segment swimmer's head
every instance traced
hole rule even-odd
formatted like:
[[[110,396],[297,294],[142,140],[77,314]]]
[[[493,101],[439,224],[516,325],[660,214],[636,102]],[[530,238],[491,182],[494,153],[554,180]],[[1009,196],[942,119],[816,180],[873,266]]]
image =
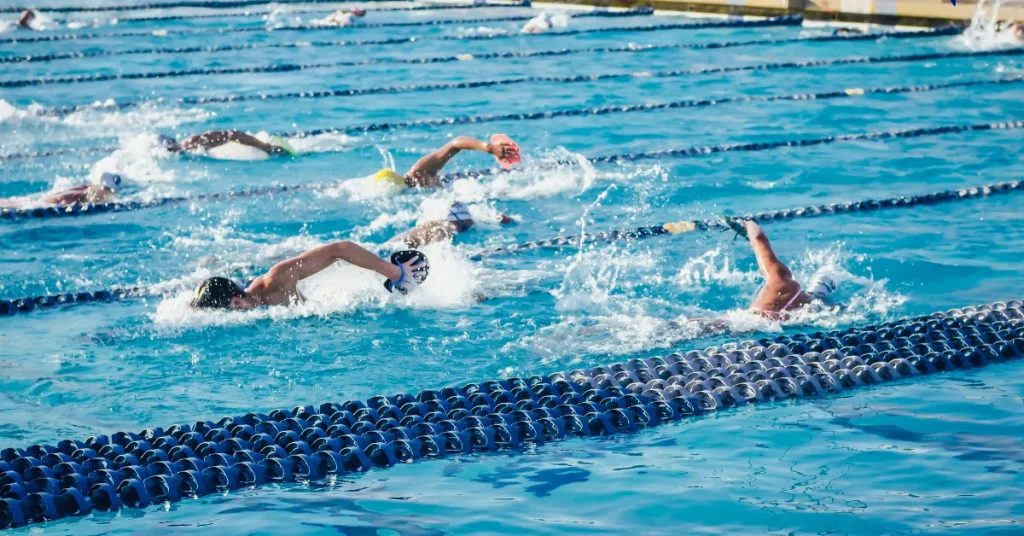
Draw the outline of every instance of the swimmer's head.
[[[361,17],[365,16],[366,12],[366,10],[361,8],[356,8],[351,11],[351,13],[357,17]]]
[[[111,192],[117,192],[122,184],[122,177],[120,174],[105,172],[100,175],[99,184]]]
[[[836,290],[837,284],[835,280],[826,274],[817,274],[809,284],[806,292],[813,299],[824,301]]]
[[[161,134],[157,136],[157,144],[162,147],[171,152],[177,152],[181,150],[176,140],[172,137]]]
[[[447,220],[455,225],[457,232],[463,232],[469,229],[474,224],[472,217],[466,205],[460,202],[454,202],[451,206],[448,215]]]
[[[375,174],[374,177],[375,181],[382,182],[380,181],[391,183],[402,188],[404,188],[408,186],[404,177],[393,170],[389,169],[382,169]]]
[[[1024,41],[1024,23],[1017,23],[1013,28],[1013,34],[1016,39],[1020,41]]]
[[[240,308],[245,295],[244,290],[230,279],[219,277],[212,277],[202,282],[196,289],[189,306],[197,308],[210,308],[219,309]]]

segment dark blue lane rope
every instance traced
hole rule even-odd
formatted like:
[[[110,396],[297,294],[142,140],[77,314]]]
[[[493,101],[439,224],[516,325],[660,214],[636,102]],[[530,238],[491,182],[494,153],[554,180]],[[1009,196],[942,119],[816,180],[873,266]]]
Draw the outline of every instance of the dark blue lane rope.
[[[204,28],[161,30],[156,34],[154,30],[141,30],[117,33],[86,33],[64,34],[13,38],[6,41],[14,43],[50,42],[74,40],[87,40],[103,38],[120,39],[132,37],[182,35],[221,34],[263,32],[304,31],[350,31],[354,29],[433,26],[460,24],[474,24],[498,22],[525,21],[534,17],[529,15],[518,15],[502,17],[470,19],[439,19],[383,23],[364,23],[342,28],[324,25],[305,25],[270,28],[259,26],[236,28]],[[617,18],[652,15],[653,10],[649,8],[638,8],[622,11],[590,11],[573,14],[573,18],[591,17],[610,18]],[[624,31],[620,29],[603,29],[571,30],[542,34],[522,34],[527,35],[570,35]],[[517,36],[521,34],[501,34],[492,36],[447,36],[447,40],[485,39]],[[416,40],[445,38],[433,37],[417,37]],[[731,24],[728,26],[747,26],[743,24]],[[724,21],[734,23],[744,21]],[[640,29],[636,31],[652,31]]]
[[[187,7],[191,8],[228,9],[258,5],[281,4],[327,4],[339,3],[339,0],[216,0],[212,1],[198,0],[186,0],[165,3],[135,4],[84,7],[63,6],[41,7],[20,7],[8,6],[0,7],[0,13],[18,13],[26,9],[32,9],[43,12],[54,13],[122,11],[133,10],[149,10]],[[359,3],[363,1],[384,2],[405,2],[405,0],[355,0],[345,3]]]
[[[314,191],[331,187],[335,183],[314,183],[303,185],[262,187],[233,192],[162,198],[146,202],[109,202],[61,207],[53,206],[28,209],[0,208],[0,220],[18,221],[93,215],[114,212],[125,212],[189,202],[256,197],[304,191]],[[704,100],[652,105],[609,107],[579,110],[570,110],[525,114],[524,119],[543,119],[574,115],[603,114],[618,112],[645,111],[667,108],[707,106],[735,102],[760,102],[780,100],[800,101],[821,98],[838,98],[858,96],[866,94],[893,94],[958,87],[967,87],[988,83],[1024,83],[1024,76],[1013,79],[954,83],[929,86],[914,86],[887,88],[850,89],[840,92],[778,96],[724,98],[716,101]],[[986,131],[1007,128],[1020,128],[1021,122],[968,125],[833,136],[766,143],[734,144],[709,147],[697,147],[668,151],[674,157],[692,157],[722,152],[769,150],[784,147],[810,146],[844,141],[879,140],[896,137],[915,137],[969,131]],[[661,152],[598,157],[591,162],[625,161],[660,156]],[[493,173],[485,169],[453,173],[443,177],[441,182],[448,183],[461,178],[485,176]],[[472,117],[460,122],[458,118],[410,122],[416,125],[454,124],[481,122]],[[353,133],[374,131],[406,125],[394,124],[369,124],[346,132]],[[564,166],[572,162],[556,162]]]
[[[531,6],[530,0],[524,0],[520,2],[510,3],[443,4],[380,8],[363,8],[367,13],[394,12],[432,11],[451,10],[518,8]],[[267,15],[271,14],[270,10],[260,12],[219,13],[201,14],[163,15],[132,17],[118,17],[118,24],[129,22],[155,22],[162,21],[225,18],[246,18]],[[337,8],[317,7],[319,8],[300,8],[288,10],[285,15],[313,13],[327,13],[333,11]]]
[[[849,203],[835,203],[785,210],[747,214],[744,218],[765,223],[792,219],[910,207],[984,198],[992,195],[1024,191],[1024,181],[1011,181],[955,190],[951,190],[935,193],[878,200],[871,199]],[[108,302],[162,294],[155,289],[137,286],[115,288],[90,292],[56,294],[0,301],[0,316],[95,302]],[[586,242],[629,241],[649,237],[726,228],[720,220],[711,219],[701,221],[677,222],[631,229],[596,233],[585,237]],[[583,240],[580,236],[569,236],[483,250],[471,256],[471,260],[478,260],[486,256],[544,248],[579,247]],[[208,198],[225,199],[233,197],[245,197],[246,191],[231,195],[214,194]],[[301,187],[267,187],[264,191],[294,191]]]
[[[931,37],[961,34],[963,26],[946,26],[925,30],[921,30],[842,35],[828,35],[812,37],[702,43],[679,43],[656,45],[642,45],[634,44],[612,47],[567,48],[535,51],[510,51],[465,55],[433,56],[409,58],[380,58],[324,64],[322,66],[357,66],[387,64],[429,64],[452,63],[469,59],[477,60],[560,56],[585,53],[630,53],[682,49],[705,50],[751,46],[768,46],[807,42],[860,41],[886,39]],[[412,42],[416,37],[366,40],[310,41],[275,43],[260,43],[164,48],[143,48],[113,51],[76,51],[37,55],[0,57],[0,63],[31,63],[84,58],[142,54],[192,54],[270,48],[292,48],[333,47],[398,44]],[[60,108],[73,111],[92,106],[84,105]]]
[[[1024,303],[1014,300],[853,328],[727,343],[721,346],[527,378],[516,377],[370,398],[225,417],[221,419],[103,435],[0,451],[0,529],[88,514],[94,511],[118,511],[269,484],[319,481],[415,461],[501,451],[517,452],[565,439],[630,433],[696,416],[752,404],[817,397],[942,372],[982,367],[1024,357]]]

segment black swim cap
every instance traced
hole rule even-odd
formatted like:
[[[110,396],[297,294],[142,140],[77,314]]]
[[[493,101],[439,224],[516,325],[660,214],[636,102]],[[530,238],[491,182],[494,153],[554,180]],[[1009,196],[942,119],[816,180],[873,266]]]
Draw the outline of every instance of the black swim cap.
[[[224,309],[229,308],[232,298],[237,297],[243,297],[244,293],[243,289],[229,279],[221,277],[213,277],[204,281],[198,286],[190,303],[191,307],[204,308],[219,308]]]
[[[418,260],[421,265],[411,274],[407,273],[406,277],[414,280],[418,284],[424,283],[429,273],[429,262],[426,256],[422,253],[416,250],[404,250],[393,253],[390,257],[392,263],[398,265],[405,263],[413,259]],[[408,289],[403,282],[403,286],[398,286],[389,280],[385,280],[384,285],[388,292],[392,292],[396,289],[405,294]]]

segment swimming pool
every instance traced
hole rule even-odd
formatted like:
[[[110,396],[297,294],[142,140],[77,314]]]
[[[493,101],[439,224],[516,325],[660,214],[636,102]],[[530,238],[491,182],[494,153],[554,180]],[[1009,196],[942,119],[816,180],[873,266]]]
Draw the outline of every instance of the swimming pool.
[[[219,127],[282,133],[374,123],[749,96],[790,95],[1019,77],[1021,60],[1014,54],[559,82],[525,82],[480,88],[400,92],[327,98],[254,99],[222,104],[145,104],[119,111],[100,108],[54,117],[35,108],[104,102],[454,83],[520,78],[691,70],[857,57],[887,57],[968,52],[960,37],[935,37],[570,54],[421,64],[394,63],[300,70],[2,88],[2,153],[115,146],[116,151],[8,160],[1,171],[4,198],[75,184],[100,171],[118,171],[133,183],[130,201],[234,191],[265,185],[332,184],[316,191],[164,206],[116,214],[0,222],[2,298],[141,285],[167,295],[1,317],[0,447],[17,446],[270,409],[588,367],[750,338],[868,324],[973,304],[1021,297],[1020,194],[900,210],[766,224],[775,247],[802,279],[827,266],[843,280],[838,294],[850,307],[780,325],[741,314],[760,283],[749,248],[729,234],[705,233],[502,255],[470,260],[479,249],[559,236],[824,203],[925,193],[1019,179],[1021,130],[1014,129],[721,153],[592,165],[587,160],[609,155],[1024,119],[1019,86],[1000,84],[837,98],[734,102],[662,110],[322,134],[292,140],[302,157],[251,163],[167,157],[154,149],[153,133],[185,135]],[[273,485],[138,510],[33,525],[14,533],[219,532],[390,534],[697,532],[1015,532],[1020,522],[1022,364],[1011,363],[812,399],[740,408],[624,436],[576,439],[509,454],[470,455],[395,467],[310,485]],[[208,53],[146,54],[4,64],[2,81],[111,73],[428,57],[499,52],[750,41],[827,35],[831,30],[783,25],[645,32],[602,32],[464,40],[425,39],[389,45],[271,47]],[[345,237],[376,246],[420,220],[438,217],[453,198],[468,202],[480,224],[453,246],[427,246],[433,269],[427,284],[410,298],[388,296],[376,277],[338,266],[308,286],[306,306],[246,313],[199,314],[185,308],[192,285],[211,274],[248,274],[316,244]],[[365,180],[392,154],[401,169],[457,133],[483,137],[506,132],[524,148],[522,171],[457,181],[441,192],[384,196]],[[109,38],[5,45],[4,55],[325,40],[484,35],[519,29],[520,22]],[[123,23],[79,31],[103,33],[266,25],[256,16]],[[505,8],[369,13],[366,23],[504,17],[537,12],[537,8]],[[569,30],[694,22],[688,17],[662,15],[571,20]],[[723,313],[738,334],[695,338],[669,321]],[[488,168],[485,157],[465,155],[451,169]],[[509,229],[490,222],[500,210],[520,220]],[[276,15],[285,25],[319,15]]]

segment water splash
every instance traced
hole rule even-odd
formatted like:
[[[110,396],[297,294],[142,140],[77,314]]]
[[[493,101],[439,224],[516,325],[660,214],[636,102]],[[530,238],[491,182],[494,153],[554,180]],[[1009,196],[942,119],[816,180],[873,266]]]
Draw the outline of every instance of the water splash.
[[[1002,0],[979,0],[976,10],[969,26],[963,33],[953,38],[954,46],[974,51],[1016,47],[1024,44],[1015,36],[1012,22],[1000,20],[1000,10],[1002,6]]]

